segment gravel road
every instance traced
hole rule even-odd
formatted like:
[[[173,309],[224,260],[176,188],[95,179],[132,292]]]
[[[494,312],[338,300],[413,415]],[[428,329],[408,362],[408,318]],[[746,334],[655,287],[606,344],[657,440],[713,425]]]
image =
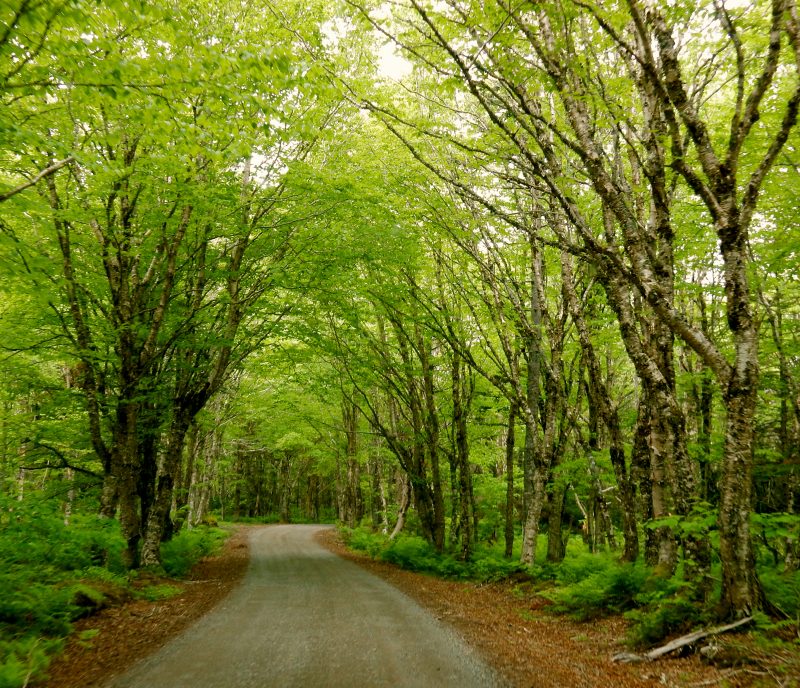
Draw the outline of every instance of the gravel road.
[[[482,687],[503,685],[498,677],[451,631],[405,595],[359,567],[332,554],[315,541],[314,535],[326,526],[282,525],[253,529],[250,537],[251,563],[243,582],[217,607],[181,635],[110,683],[108,688],[146,688],[389,687]]]

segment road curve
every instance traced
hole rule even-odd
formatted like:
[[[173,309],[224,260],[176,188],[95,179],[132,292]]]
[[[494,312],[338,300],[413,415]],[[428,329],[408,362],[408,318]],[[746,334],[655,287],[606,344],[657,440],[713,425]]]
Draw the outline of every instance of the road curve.
[[[249,569],[241,584],[212,611],[167,645],[108,684],[108,688],[169,688],[412,687],[460,688],[498,686],[503,683],[455,634],[400,591],[352,563],[339,558],[315,542],[314,535],[325,526],[279,525],[253,529],[250,536],[251,558]]]

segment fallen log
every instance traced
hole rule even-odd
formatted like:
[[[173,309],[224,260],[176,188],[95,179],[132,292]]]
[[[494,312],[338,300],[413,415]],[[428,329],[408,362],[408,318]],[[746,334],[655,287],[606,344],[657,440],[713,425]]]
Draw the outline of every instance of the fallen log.
[[[694,632],[673,640],[662,646],[654,649],[642,655],[627,653],[621,653],[614,656],[612,660],[616,662],[628,662],[653,661],[663,656],[671,653],[681,648],[695,643],[707,637],[716,635],[737,629],[751,622],[754,618],[750,616],[726,625]]]

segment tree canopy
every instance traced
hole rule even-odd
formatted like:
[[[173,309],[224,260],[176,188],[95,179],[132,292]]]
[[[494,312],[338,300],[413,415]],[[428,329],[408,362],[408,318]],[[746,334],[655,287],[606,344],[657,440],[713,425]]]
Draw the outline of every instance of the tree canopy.
[[[226,518],[339,520],[351,528],[367,525],[394,537],[405,528],[465,563],[499,540],[505,556],[530,567],[564,560],[571,536],[686,583],[689,598],[727,618],[778,610],[763,571],[792,576],[800,564],[800,366],[798,332],[800,21],[795,0],[535,3],[404,0],[397,2],[173,2],[13,0],[0,10],[0,263],[2,271],[2,495],[23,500],[40,493],[119,522],[127,567],[159,564],[162,542],[214,513]]]

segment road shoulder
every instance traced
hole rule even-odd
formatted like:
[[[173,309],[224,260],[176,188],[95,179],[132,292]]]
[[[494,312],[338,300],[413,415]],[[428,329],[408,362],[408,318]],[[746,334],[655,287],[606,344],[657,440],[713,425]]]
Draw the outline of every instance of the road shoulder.
[[[90,617],[78,621],[63,653],[51,664],[47,681],[35,685],[50,688],[91,688],[102,685],[163,645],[209,611],[230,593],[242,579],[247,569],[249,559],[248,538],[249,526],[237,526],[234,532],[225,542],[220,552],[199,562],[186,580],[177,581],[167,578],[163,582],[182,590],[177,595],[158,601],[138,600],[107,608]]]
[[[697,656],[666,660],[650,664],[629,665],[612,663],[611,657],[624,649],[625,621],[619,617],[581,623],[545,612],[546,600],[520,585],[510,582],[483,584],[444,580],[424,574],[403,570],[391,564],[374,560],[365,554],[351,551],[342,542],[337,530],[329,529],[318,534],[318,541],[330,550],[389,582],[453,628],[511,685],[523,688],[593,688],[612,685],[616,688],[651,688],[669,686],[718,685],[727,677],[723,672],[701,663]]]

